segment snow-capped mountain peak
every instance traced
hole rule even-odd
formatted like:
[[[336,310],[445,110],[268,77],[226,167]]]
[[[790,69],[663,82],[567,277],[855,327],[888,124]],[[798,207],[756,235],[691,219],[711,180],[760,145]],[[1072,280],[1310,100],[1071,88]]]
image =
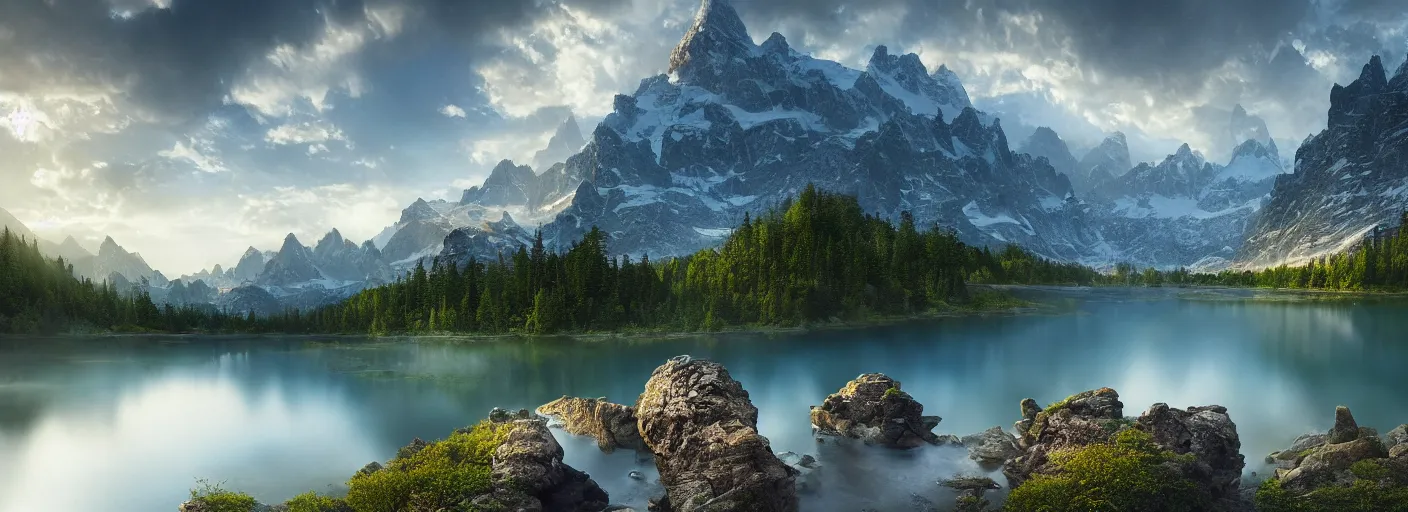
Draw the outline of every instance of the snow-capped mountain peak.
[[[670,57],[669,73],[676,76],[683,82],[714,90],[720,85],[726,67],[734,59],[749,56],[756,49],[741,19],[728,0],[703,0],[692,25]]]

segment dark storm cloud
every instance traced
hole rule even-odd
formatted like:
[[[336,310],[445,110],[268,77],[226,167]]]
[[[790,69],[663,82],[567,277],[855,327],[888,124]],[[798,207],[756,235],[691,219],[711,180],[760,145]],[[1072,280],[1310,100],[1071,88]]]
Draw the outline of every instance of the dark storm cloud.
[[[821,39],[845,29],[860,14],[905,7],[904,27],[890,38],[938,38],[949,48],[1018,50],[1039,53],[1056,53],[1067,40],[1083,66],[1093,71],[1186,86],[1187,76],[1220,67],[1230,55],[1257,49],[1268,51],[1306,19],[1310,5],[1307,0],[1181,0],[1159,1],[1104,0],[1060,1],[1024,0],[881,0],[873,2],[838,0],[737,1],[745,17],[762,20],[791,20],[800,22],[811,35]]]
[[[366,7],[398,3],[405,7],[411,22],[421,24],[404,32],[413,35],[433,28],[468,42],[484,41],[482,36],[528,23],[539,10],[539,0],[406,0],[398,2],[350,0],[173,0],[169,9],[153,8],[150,3],[133,0],[7,0],[0,3],[0,85],[0,90],[28,94],[60,90],[87,93],[125,91],[117,101],[131,101],[146,112],[166,119],[189,120],[218,105],[233,81],[277,45],[306,46],[317,39],[327,20],[344,27],[368,22]],[[587,0],[572,3],[600,10],[614,4],[615,0]]]

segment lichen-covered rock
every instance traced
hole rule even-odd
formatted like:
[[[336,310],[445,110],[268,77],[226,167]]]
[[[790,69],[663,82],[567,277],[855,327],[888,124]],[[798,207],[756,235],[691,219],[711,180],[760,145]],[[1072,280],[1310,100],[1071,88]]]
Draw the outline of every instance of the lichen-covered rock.
[[[563,450],[542,420],[514,420],[505,441],[495,451],[491,476],[494,489],[493,495],[475,501],[480,507],[495,502],[510,510],[535,511],[596,512],[608,506],[608,495],[589,476],[563,463]]]
[[[1343,443],[1355,440],[1360,437],[1360,430],[1349,409],[1344,406],[1337,406],[1335,414],[1335,423],[1328,434],[1327,443]]]
[[[1398,459],[1408,457],[1408,443],[1401,443],[1392,447],[1389,451],[1389,458]]]
[[[1324,485],[1339,485],[1346,486],[1353,482],[1355,477],[1350,471],[1351,466],[1360,461],[1379,458],[1387,458],[1389,453],[1377,437],[1360,437],[1347,442],[1327,444],[1307,454],[1297,467],[1279,475],[1283,488],[1296,492],[1308,492]]]
[[[923,416],[923,405],[901,390],[900,382],[882,374],[861,374],[836,393],[828,396],[821,405],[811,408],[811,423],[822,433],[860,439],[866,442],[894,448],[912,448],[928,444],[938,444],[938,437],[931,431],[940,421],[939,416]]]
[[[635,406],[639,431],[646,445],[654,455],[661,482],[667,489],[666,499],[651,506],[651,510],[698,511],[724,511],[791,512],[799,510],[795,484],[796,472],[773,454],[768,440],[757,432],[758,411],[741,385],[719,364],[681,356],[670,360],[655,370]]]
[[[1408,444],[1408,424],[1404,424],[1398,426],[1384,434],[1383,439],[1385,446],[1391,449],[1399,445]]]
[[[1024,433],[1030,431],[1035,422],[1038,415],[1043,411],[1033,398],[1025,398],[1020,403],[1021,413],[1022,419],[1013,425],[1017,433]],[[1021,442],[1020,436],[1018,441]]]
[[[985,491],[999,489],[1000,485],[990,478],[978,476],[959,476],[948,480],[941,481],[940,485],[957,490],[955,509],[958,512],[979,512],[987,510],[991,503],[984,498]]]
[[[1087,446],[1091,444],[1108,442],[1119,430],[1130,427],[1133,423],[1123,418],[1123,404],[1119,401],[1117,392],[1108,387],[1076,394],[1052,405],[1034,415],[1027,430],[1020,432],[1019,446],[1024,452],[1004,464],[1003,473],[1008,479],[1010,487],[1016,487],[1047,466],[1049,453],[1056,450]],[[1030,414],[1035,403],[1026,403],[1028,399],[1023,401],[1023,415]],[[1027,420],[1024,416],[1019,426]]]
[[[1009,460],[1021,455],[1022,451],[1017,445],[1017,439],[1011,434],[1005,431],[1000,427],[996,426],[982,432],[963,437],[960,441],[968,451],[970,458],[989,468],[1000,466]]]
[[[590,436],[596,439],[601,450],[609,453],[618,448],[642,451],[647,449],[638,429],[634,407],[617,404],[600,399],[577,398],[566,396],[537,408],[537,414],[553,417],[561,422],[566,431],[573,434]]]
[[[1223,406],[1190,407],[1186,410],[1174,409],[1163,403],[1157,403],[1137,419],[1135,427],[1149,433],[1159,446],[1179,454],[1191,454],[1195,456],[1197,463],[1206,466],[1210,481],[1203,482],[1215,499],[1229,498],[1238,495],[1242,471],[1245,465],[1244,458],[1240,453],[1241,443],[1235,426]]]

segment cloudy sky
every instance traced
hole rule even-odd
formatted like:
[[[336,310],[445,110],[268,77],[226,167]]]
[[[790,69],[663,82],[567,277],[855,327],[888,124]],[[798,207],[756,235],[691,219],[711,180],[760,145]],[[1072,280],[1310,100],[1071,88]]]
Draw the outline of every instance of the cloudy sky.
[[[107,234],[172,277],[220,263],[229,267],[248,245],[271,250],[291,231],[309,245],[333,226],[357,241],[375,235],[415,198],[458,197],[458,190],[479,182],[500,158],[527,161],[569,112],[577,113],[587,133],[610,109],[612,94],[633,91],[641,78],[664,72],[669,53],[692,19],[699,0],[0,0],[0,205],[47,239],[72,235],[92,248]],[[1400,0],[1084,0],[734,0],[756,42],[780,31],[794,47],[861,68],[877,44],[919,55],[933,69],[943,62],[958,73],[977,103],[1032,125],[1052,125],[1077,147],[1094,145],[1107,131],[1124,130],[1143,142],[1136,158],[1171,153],[1179,140],[1213,151],[1217,122],[1206,114],[1241,104],[1267,121],[1275,138],[1297,141],[1322,128],[1331,83],[1352,81],[1371,54],[1380,53],[1393,68],[1403,61],[1408,21]]]

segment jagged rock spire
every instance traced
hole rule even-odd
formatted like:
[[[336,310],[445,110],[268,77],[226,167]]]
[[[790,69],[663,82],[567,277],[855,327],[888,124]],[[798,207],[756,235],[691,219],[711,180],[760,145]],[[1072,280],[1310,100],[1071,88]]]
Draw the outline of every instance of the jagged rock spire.
[[[671,54],[669,72],[678,76],[682,81],[701,84],[707,88],[711,83],[716,81],[724,70],[722,64],[749,55],[755,48],[743,22],[728,0],[702,0],[700,8],[691,27]]]

